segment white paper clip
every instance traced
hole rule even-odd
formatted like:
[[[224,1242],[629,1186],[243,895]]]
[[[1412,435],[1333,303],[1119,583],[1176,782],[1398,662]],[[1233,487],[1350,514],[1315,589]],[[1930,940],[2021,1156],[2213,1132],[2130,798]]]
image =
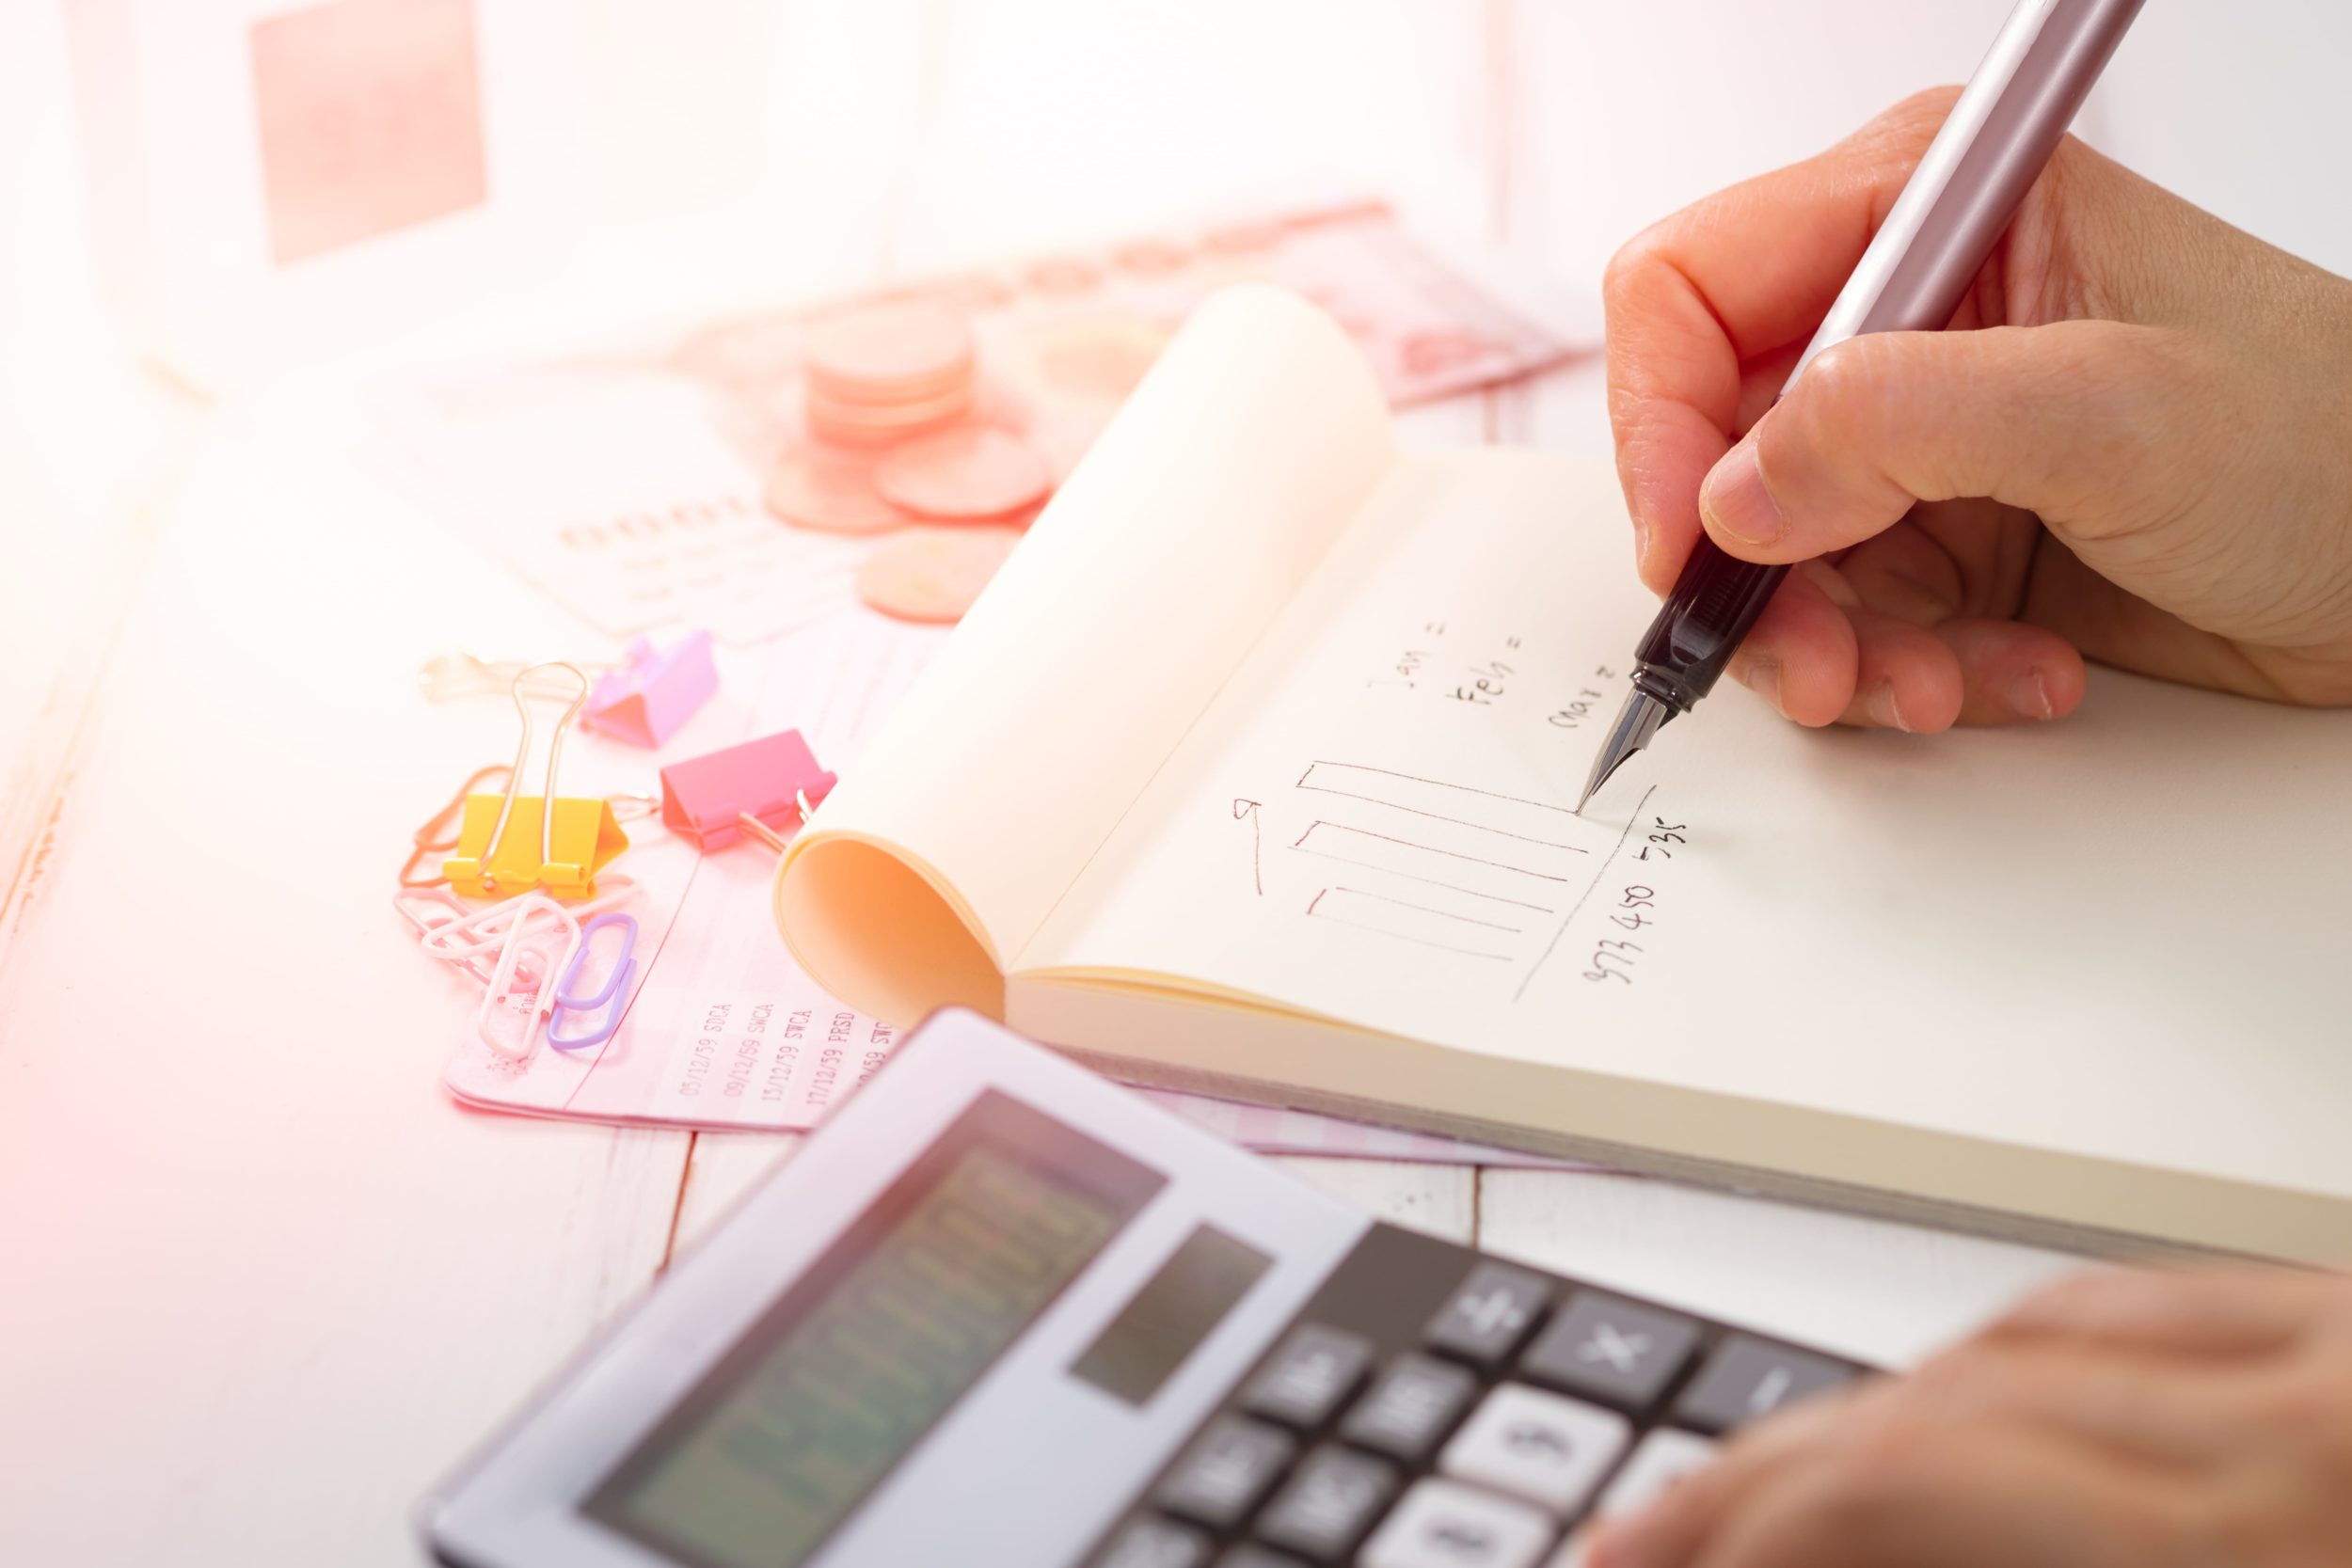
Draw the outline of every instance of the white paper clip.
[[[393,896],[394,907],[419,934],[420,944],[428,955],[453,964],[485,986],[492,982],[496,953],[504,942],[528,894],[480,908],[471,908],[444,887],[404,890]],[[616,873],[604,879],[597,897],[575,907],[578,917],[607,911],[628,898],[635,891],[635,879]],[[532,968],[517,972],[521,984],[532,984],[538,972]]]
[[[527,1058],[532,1052],[544,1019],[552,1013],[560,980],[568,970],[580,943],[580,927],[573,912],[545,895],[528,894],[518,898],[476,1018],[477,1037],[494,1053],[513,1059]],[[512,1040],[501,1037],[494,1025],[501,1015],[515,1021],[518,1032]],[[533,982],[519,979],[528,954],[538,978]]]

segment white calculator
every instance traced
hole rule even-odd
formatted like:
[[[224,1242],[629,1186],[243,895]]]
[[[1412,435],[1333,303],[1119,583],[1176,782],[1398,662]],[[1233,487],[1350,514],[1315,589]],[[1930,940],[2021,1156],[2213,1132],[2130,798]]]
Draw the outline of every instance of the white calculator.
[[[1575,1561],[1583,1522],[1639,1502],[1707,1459],[1724,1432],[1866,1372],[1844,1360],[1379,1223],[974,1015],[934,1017],[831,1122],[427,1506],[424,1528],[436,1555],[453,1568],[1544,1568]]]

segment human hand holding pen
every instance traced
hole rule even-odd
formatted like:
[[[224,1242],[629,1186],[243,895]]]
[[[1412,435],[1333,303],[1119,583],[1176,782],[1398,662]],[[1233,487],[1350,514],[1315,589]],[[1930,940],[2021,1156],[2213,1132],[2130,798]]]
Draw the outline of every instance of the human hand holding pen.
[[[1826,351],[1768,416],[1765,411],[1953,102],[1948,90],[1916,97],[1822,156],[1732,188],[1653,228],[1619,253],[1607,282],[1611,412],[1643,578],[1656,591],[1670,587],[1704,527],[1727,553],[1756,562],[1798,562],[1731,666],[1789,718],[1938,731],[1953,724],[2060,717],[2081,702],[2085,656],[2152,674],[2291,703],[2352,704],[2352,285],[2236,231],[2070,139],[2062,143],[1945,333],[1880,333]]]

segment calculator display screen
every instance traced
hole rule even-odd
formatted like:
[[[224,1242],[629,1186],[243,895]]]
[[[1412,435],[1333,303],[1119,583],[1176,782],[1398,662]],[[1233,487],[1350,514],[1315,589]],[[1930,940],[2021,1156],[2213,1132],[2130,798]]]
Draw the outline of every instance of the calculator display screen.
[[[584,1502],[588,1515],[692,1568],[787,1568],[803,1562],[1162,1185],[1166,1178],[1013,1099],[993,1090],[977,1101],[775,1304]]]

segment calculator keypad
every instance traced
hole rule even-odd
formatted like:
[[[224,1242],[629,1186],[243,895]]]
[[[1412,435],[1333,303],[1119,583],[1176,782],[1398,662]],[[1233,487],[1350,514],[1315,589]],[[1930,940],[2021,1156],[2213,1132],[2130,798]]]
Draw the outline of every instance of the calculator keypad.
[[[1556,1388],[1637,1413],[1648,1410],[1687,1363],[1699,1337],[1699,1323],[1686,1317],[1596,1292],[1581,1292],[1547,1326],[1528,1353],[1521,1367],[1524,1374]]]
[[[1206,1568],[1215,1546],[1207,1534],[1163,1519],[1146,1518],[1126,1524],[1094,1560],[1096,1568]]]
[[[1362,1556],[1363,1568],[1531,1568],[1556,1535],[1552,1518],[1540,1510],[1456,1482],[1432,1478],[1418,1482],[1396,1511],[1386,1519]]]
[[[1679,1429],[1661,1428],[1647,1434],[1614,1476],[1587,1517],[1546,1568],[1583,1568],[1587,1543],[1595,1523],[1641,1509],[1667,1490],[1674,1483],[1712,1460],[1717,1444]]]
[[[1300,1568],[1299,1560],[1285,1554],[1274,1551],[1255,1542],[1243,1542],[1232,1547],[1216,1559],[1214,1568]]]
[[[1259,1520],[1256,1533],[1263,1542],[1316,1563],[1338,1563],[1363,1536],[1393,1498],[1400,1484],[1396,1468],[1375,1458],[1333,1444],[1313,1450]]]
[[[1219,1418],[1197,1438],[1162,1482],[1155,1497],[1160,1507],[1170,1513],[1217,1530],[1232,1529],[1257,1505],[1288,1467],[1297,1446],[1287,1433],[1270,1425],[1239,1416]]]
[[[1788,1403],[1851,1380],[1851,1369],[1824,1356],[1734,1333],[1722,1341],[1676,1407],[1679,1421],[1704,1432],[1723,1432],[1771,1414]]]
[[[1431,1347],[1484,1370],[1491,1370],[1517,1349],[1543,1313],[1552,1291],[1549,1282],[1525,1271],[1486,1261],[1477,1266],[1431,1322],[1424,1336]]]
[[[1303,1431],[1322,1425],[1360,1385],[1375,1357],[1375,1346],[1367,1337],[1311,1323],[1294,1329],[1246,1388],[1241,1403],[1252,1413]]]
[[[1594,1511],[1597,1518],[1635,1512],[1664,1493],[1672,1484],[1712,1461],[1717,1446],[1712,1441],[1677,1429],[1664,1428],[1648,1433],[1612,1481]]]
[[[1565,1517],[1580,1511],[1628,1445],[1631,1427],[1623,1416],[1521,1385],[1504,1385],[1488,1395],[1442,1451],[1439,1472],[1541,1505]]]
[[[1713,1455],[1715,1436],[1860,1375],[1865,1368],[1481,1256],[1470,1249],[1378,1224],[1329,1277],[1295,1322],[1144,1493],[1142,1505],[1087,1562],[1089,1568],[1548,1568],[1579,1561],[1586,1521],[1639,1507]]]
[[[1417,1465],[1431,1456],[1467,1409],[1478,1387],[1476,1376],[1459,1366],[1421,1354],[1408,1354],[1392,1361],[1368,1394],[1345,1414],[1339,1432],[1347,1441]]]

